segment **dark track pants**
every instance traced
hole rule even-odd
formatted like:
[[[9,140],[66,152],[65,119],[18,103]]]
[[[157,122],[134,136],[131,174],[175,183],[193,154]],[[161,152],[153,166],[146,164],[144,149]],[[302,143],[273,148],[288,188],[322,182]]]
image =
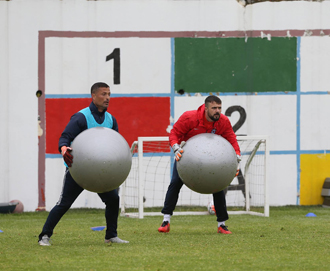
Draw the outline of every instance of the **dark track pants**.
[[[183,185],[183,183],[181,179],[178,174],[177,167],[177,162],[175,161],[173,168],[173,172],[171,182],[168,188],[165,199],[164,206],[161,212],[164,214],[168,214],[173,215],[173,212],[175,208],[179,197],[179,193]],[[214,193],[213,196],[214,205],[217,217],[217,222],[221,222],[225,221],[229,219],[226,206],[225,194],[224,191],[219,191],[221,192]]]
[[[61,195],[59,200],[50,212],[42,230],[39,236],[39,240],[45,235],[52,236],[55,227],[62,217],[69,209],[76,199],[84,189],[75,182],[67,168],[65,172],[64,182]],[[117,236],[117,223],[119,211],[119,198],[117,189],[108,192],[102,193],[97,193],[106,206],[105,211],[105,215],[107,227],[106,232],[105,239],[109,239]]]

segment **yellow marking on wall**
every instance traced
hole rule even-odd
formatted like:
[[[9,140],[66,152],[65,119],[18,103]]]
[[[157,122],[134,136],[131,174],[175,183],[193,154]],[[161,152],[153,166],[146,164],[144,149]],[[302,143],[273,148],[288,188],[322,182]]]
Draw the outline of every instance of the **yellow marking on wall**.
[[[326,178],[330,177],[330,154],[304,154],[300,156],[301,167],[300,182],[300,205],[319,205],[323,203],[324,197],[321,196],[322,187]]]

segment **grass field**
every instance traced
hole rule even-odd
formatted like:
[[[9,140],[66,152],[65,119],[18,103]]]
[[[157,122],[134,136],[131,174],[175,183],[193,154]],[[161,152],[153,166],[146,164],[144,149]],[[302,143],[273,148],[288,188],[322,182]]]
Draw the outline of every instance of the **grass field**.
[[[184,270],[330,270],[330,209],[319,206],[312,207],[290,206],[288,207],[274,207],[270,209],[270,218],[245,215],[232,215],[226,224],[234,234],[228,235],[217,234],[215,216],[183,216],[171,217],[171,233],[158,233],[157,229],[160,225],[162,220],[161,216],[136,219],[120,217],[118,227],[118,236],[131,242],[127,244],[104,244],[104,237],[105,231],[91,231],[91,227],[105,225],[103,210],[95,209],[85,209],[71,210],[65,215],[57,226],[52,237],[52,247],[42,247],[38,245],[37,238],[48,214],[47,212],[15,214],[0,214],[0,250],[0,270]],[[317,217],[305,217],[310,212],[315,213]]]

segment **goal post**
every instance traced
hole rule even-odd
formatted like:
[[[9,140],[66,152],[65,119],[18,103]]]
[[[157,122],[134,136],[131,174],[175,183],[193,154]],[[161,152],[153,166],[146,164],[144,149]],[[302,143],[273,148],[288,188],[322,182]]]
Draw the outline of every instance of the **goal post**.
[[[131,149],[132,155],[132,168],[127,178],[120,188],[121,199],[120,204],[122,216],[142,218],[146,216],[162,215],[161,210],[163,206],[167,189],[170,184],[174,161],[174,155],[170,147],[168,137],[140,137],[132,145]],[[269,217],[268,184],[268,168],[267,164],[269,159],[269,137],[261,135],[259,136],[236,136],[241,150],[242,161],[240,163],[240,172],[238,176],[234,178],[230,185],[224,189],[226,196],[227,209],[229,214],[248,214]],[[173,215],[203,215],[209,214],[207,206],[213,203],[212,194],[201,194],[193,191],[184,185],[180,191],[178,203],[174,211]]]

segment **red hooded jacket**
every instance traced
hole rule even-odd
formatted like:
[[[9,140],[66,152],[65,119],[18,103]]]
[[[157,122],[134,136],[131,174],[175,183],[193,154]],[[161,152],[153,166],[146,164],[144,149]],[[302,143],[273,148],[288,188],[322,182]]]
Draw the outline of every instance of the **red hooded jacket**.
[[[205,106],[203,103],[197,110],[187,111],[183,113],[175,124],[170,132],[169,139],[171,147],[176,143],[180,144],[182,141],[186,141],[190,138],[198,134],[205,133],[211,133],[215,128],[215,134],[219,135],[229,141],[233,147],[237,155],[240,155],[240,150],[239,146],[237,142],[236,136],[233,130],[230,122],[227,116],[220,114],[220,119],[213,123],[213,128],[208,130],[204,125]]]

